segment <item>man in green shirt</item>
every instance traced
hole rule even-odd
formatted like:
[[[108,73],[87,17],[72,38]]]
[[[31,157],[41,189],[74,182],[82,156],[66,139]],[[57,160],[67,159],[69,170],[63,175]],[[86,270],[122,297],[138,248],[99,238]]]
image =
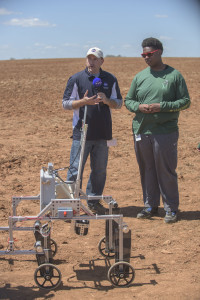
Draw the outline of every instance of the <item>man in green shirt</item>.
[[[140,171],[141,181],[143,192],[144,208],[137,216],[137,218],[150,218],[157,214],[160,203],[160,196],[161,194],[166,214],[164,219],[166,223],[172,223],[177,221],[177,215],[179,203],[179,197],[177,176],[176,172],[177,162],[178,122],[179,112],[184,109],[190,107],[190,100],[186,84],[182,75],[175,69],[163,63],[162,58],[163,47],[161,42],[154,38],[147,38],[142,43],[143,52],[142,55],[149,67],[138,73],[133,80],[129,91],[125,99],[125,105],[127,109],[135,114],[133,121],[133,129],[135,149],[136,156]]]

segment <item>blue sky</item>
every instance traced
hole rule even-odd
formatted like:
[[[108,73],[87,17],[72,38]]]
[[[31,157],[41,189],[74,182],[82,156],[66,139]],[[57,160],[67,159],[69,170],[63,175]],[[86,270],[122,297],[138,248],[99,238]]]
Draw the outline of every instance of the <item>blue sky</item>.
[[[139,57],[142,51],[141,46],[142,39],[152,36],[161,40],[164,47],[163,57],[199,57],[200,51],[200,1],[196,0],[85,0],[0,0],[0,60],[34,58],[50,58],[85,57],[87,50],[91,47],[96,46],[101,48],[105,55],[119,55],[129,57]]]

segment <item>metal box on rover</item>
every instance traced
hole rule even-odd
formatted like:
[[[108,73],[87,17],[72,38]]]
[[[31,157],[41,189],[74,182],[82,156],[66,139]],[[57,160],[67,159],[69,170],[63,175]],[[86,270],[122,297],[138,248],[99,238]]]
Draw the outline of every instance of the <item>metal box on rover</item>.
[[[56,198],[55,191],[55,176],[52,171],[53,171],[53,165],[52,163],[48,163],[48,167],[46,171],[45,171],[43,167],[40,171],[40,210],[43,210],[47,204],[51,203],[51,199],[55,199]]]
[[[74,194],[74,184],[67,184],[63,182],[58,179],[53,171],[53,165],[52,163],[48,163],[48,168],[45,170],[43,167],[40,171],[40,210],[44,209],[51,201],[53,199],[73,199],[74,197],[73,192]]]

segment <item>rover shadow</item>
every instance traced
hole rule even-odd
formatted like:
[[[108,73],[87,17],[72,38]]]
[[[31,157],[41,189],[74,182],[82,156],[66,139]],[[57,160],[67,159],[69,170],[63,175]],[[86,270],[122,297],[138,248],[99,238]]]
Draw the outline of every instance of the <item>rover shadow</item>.
[[[114,288],[108,280],[107,275],[109,268],[115,263],[114,260],[100,259],[94,259],[96,260],[91,260],[87,263],[81,263],[76,267],[74,267],[74,275],[66,279],[62,278],[62,283],[57,287],[55,291],[58,290],[63,290],[63,291],[87,289],[93,290],[108,291],[114,289]],[[40,297],[43,299],[49,299],[54,298],[55,295],[54,290],[48,290],[40,289],[36,286],[29,287],[21,286],[21,285],[14,287],[11,286],[11,283],[7,283],[2,287],[0,289],[0,299],[19,300],[17,299],[24,300],[30,299],[28,300],[36,299]],[[154,263],[146,267],[135,269],[136,272],[140,270],[145,271],[150,271],[153,277],[155,275],[160,274],[159,267]],[[154,278],[148,282],[142,281],[144,282],[131,283],[128,287],[135,287],[147,285],[151,285],[154,286],[158,284]],[[131,257],[133,259],[145,259],[144,255],[138,254],[140,255]],[[77,286],[77,282],[81,282],[79,286]],[[91,286],[91,282],[93,282],[93,286]]]
[[[77,284],[77,281],[84,282],[85,287],[87,287],[87,282],[93,282],[94,284],[94,288],[99,290],[106,291],[116,288],[117,287],[112,286],[110,282],[109,283],[107,275],[109,268],[116,262],[113,260],[101,259],[98,259],[94,260],[90,260],[88,264],[81,264],[76,268],[74,268],[74,273],[76,274],[72,276],[67,280],[70,284],[70,285],[76,282]],[[134,268],[135,271],[140,270],[150,270],[154,274],[160,274],[160,272],[159,268],[155,263],[151,265],[140,269]],[[155,279],[153,279],[148,282],[131,283],[129,286],[130,287],[148,285],[156,285],[157,283]],[[145,259],[144,255],[139,254],[141,255],[130,257],[133,259],[139,258],[140,260]],[[105,265],[101,266],[97,264],[100,263]],[[75,289],[79,289],[81,287],[75,287]],[[106,280],[108,283],[104,284]]]

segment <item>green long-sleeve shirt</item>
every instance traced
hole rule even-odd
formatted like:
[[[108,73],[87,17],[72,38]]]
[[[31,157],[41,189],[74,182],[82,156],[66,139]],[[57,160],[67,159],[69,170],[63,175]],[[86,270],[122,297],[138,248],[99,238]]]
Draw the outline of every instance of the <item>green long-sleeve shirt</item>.
[[[180,72],[169,66],[162,71],[154,71],[149,67],[138,73],[133,80],[129,91],[125,99],[125,105],[128,110],[136,114],[133,120],[133,132],[136,134],[142,133],[147,134],[157,134],[170,133],[178,130],[178,123],[179,111],[188,108],[190,105],[190,100],[188,90],[184,79]],[[160,103],[161,110],[157,113],[146,114],[139,111],[139,104],[151,104],[153,103]]]

